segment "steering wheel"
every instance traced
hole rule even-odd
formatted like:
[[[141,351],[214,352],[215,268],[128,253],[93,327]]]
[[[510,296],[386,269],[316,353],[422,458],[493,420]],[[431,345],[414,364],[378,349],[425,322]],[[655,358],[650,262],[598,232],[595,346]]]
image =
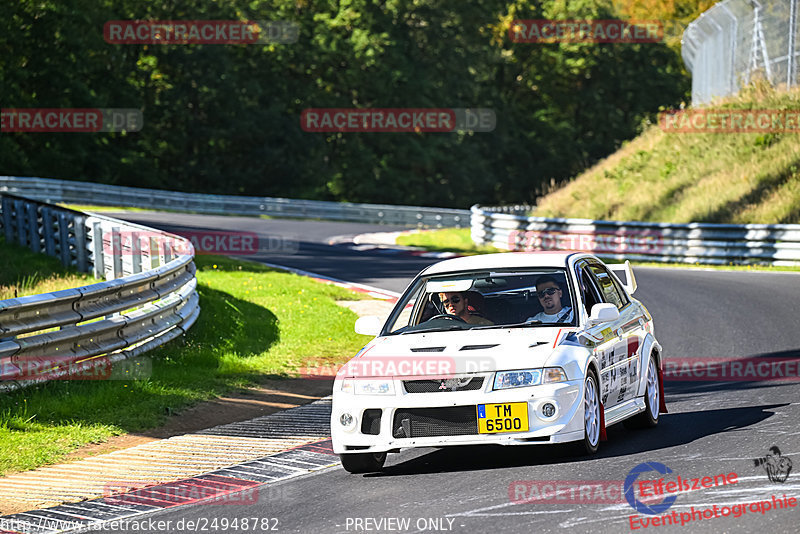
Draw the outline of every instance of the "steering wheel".
[[[428,321],[436,319],[445,319],[457,321],[465,323],[467,322],[464,319],[459,316],[445,313],[446,314],[441,314],[431,317]]]

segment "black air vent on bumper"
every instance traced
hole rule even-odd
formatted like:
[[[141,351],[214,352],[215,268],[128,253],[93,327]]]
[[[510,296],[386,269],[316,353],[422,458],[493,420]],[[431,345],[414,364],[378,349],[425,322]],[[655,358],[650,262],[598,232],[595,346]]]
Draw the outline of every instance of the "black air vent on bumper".
[[[455,407],[400,409],[395,412],[393,423],[393,438],[413,438],[439,436],[472,435],[478,433],[477,424],[476,406],[457,406]]]
[[[411,393],[426,393],[479,390],[483,385],[484,377],[474,377],[464,381],[452,379],[409,380],[403,382],[406,392]]]
[[[443,345],[442,347],[423,347],[411,348],[410,350],[415,353],[422,352],[442,352],[446,349]]]
[[[361,433],[369,435],[379,435],[380,431],[380,425],[382,413],[382,410],[378,409],[366,409],[363,414],[361,428]]]

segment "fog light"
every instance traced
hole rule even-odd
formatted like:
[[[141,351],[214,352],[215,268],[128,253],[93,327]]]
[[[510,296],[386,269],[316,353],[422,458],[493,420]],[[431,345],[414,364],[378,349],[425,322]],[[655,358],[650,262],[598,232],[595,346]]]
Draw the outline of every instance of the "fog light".
[[[556,407],[551,403],[546,403],[544,404],[543,404],[541,409],[543,416],[549,418],[554,416],[556,412]]]
[[[343,413],[340,417],[340,423],[345,427],[350,427],[353,423],[353,417],[351,414],[347,413]]]

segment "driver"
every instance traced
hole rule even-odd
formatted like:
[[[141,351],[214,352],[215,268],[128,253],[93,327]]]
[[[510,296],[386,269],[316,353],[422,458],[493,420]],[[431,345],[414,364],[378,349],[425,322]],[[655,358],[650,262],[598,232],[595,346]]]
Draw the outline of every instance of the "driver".
[[[475,314],[471,314],[468,308],[468,298],[466,292],[448,292],[444,293],[439,293],[439,297],[446,313],[452,315],[456,316],[470,324],[481,325],[493,325],[494,323],[485,318]]]

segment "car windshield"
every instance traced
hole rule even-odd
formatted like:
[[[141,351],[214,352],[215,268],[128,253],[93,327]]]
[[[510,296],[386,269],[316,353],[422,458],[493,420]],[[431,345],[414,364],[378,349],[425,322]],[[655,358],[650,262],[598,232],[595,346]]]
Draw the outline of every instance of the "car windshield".
[[[539,268],[528,270],[464,272],[420,278],[404,295],[393,311],[388,321],[387,334],[400,334],[451,330],[482,329],[534,326],[571,325],[575,324],[574,304],[571,289],[564,269]]]

